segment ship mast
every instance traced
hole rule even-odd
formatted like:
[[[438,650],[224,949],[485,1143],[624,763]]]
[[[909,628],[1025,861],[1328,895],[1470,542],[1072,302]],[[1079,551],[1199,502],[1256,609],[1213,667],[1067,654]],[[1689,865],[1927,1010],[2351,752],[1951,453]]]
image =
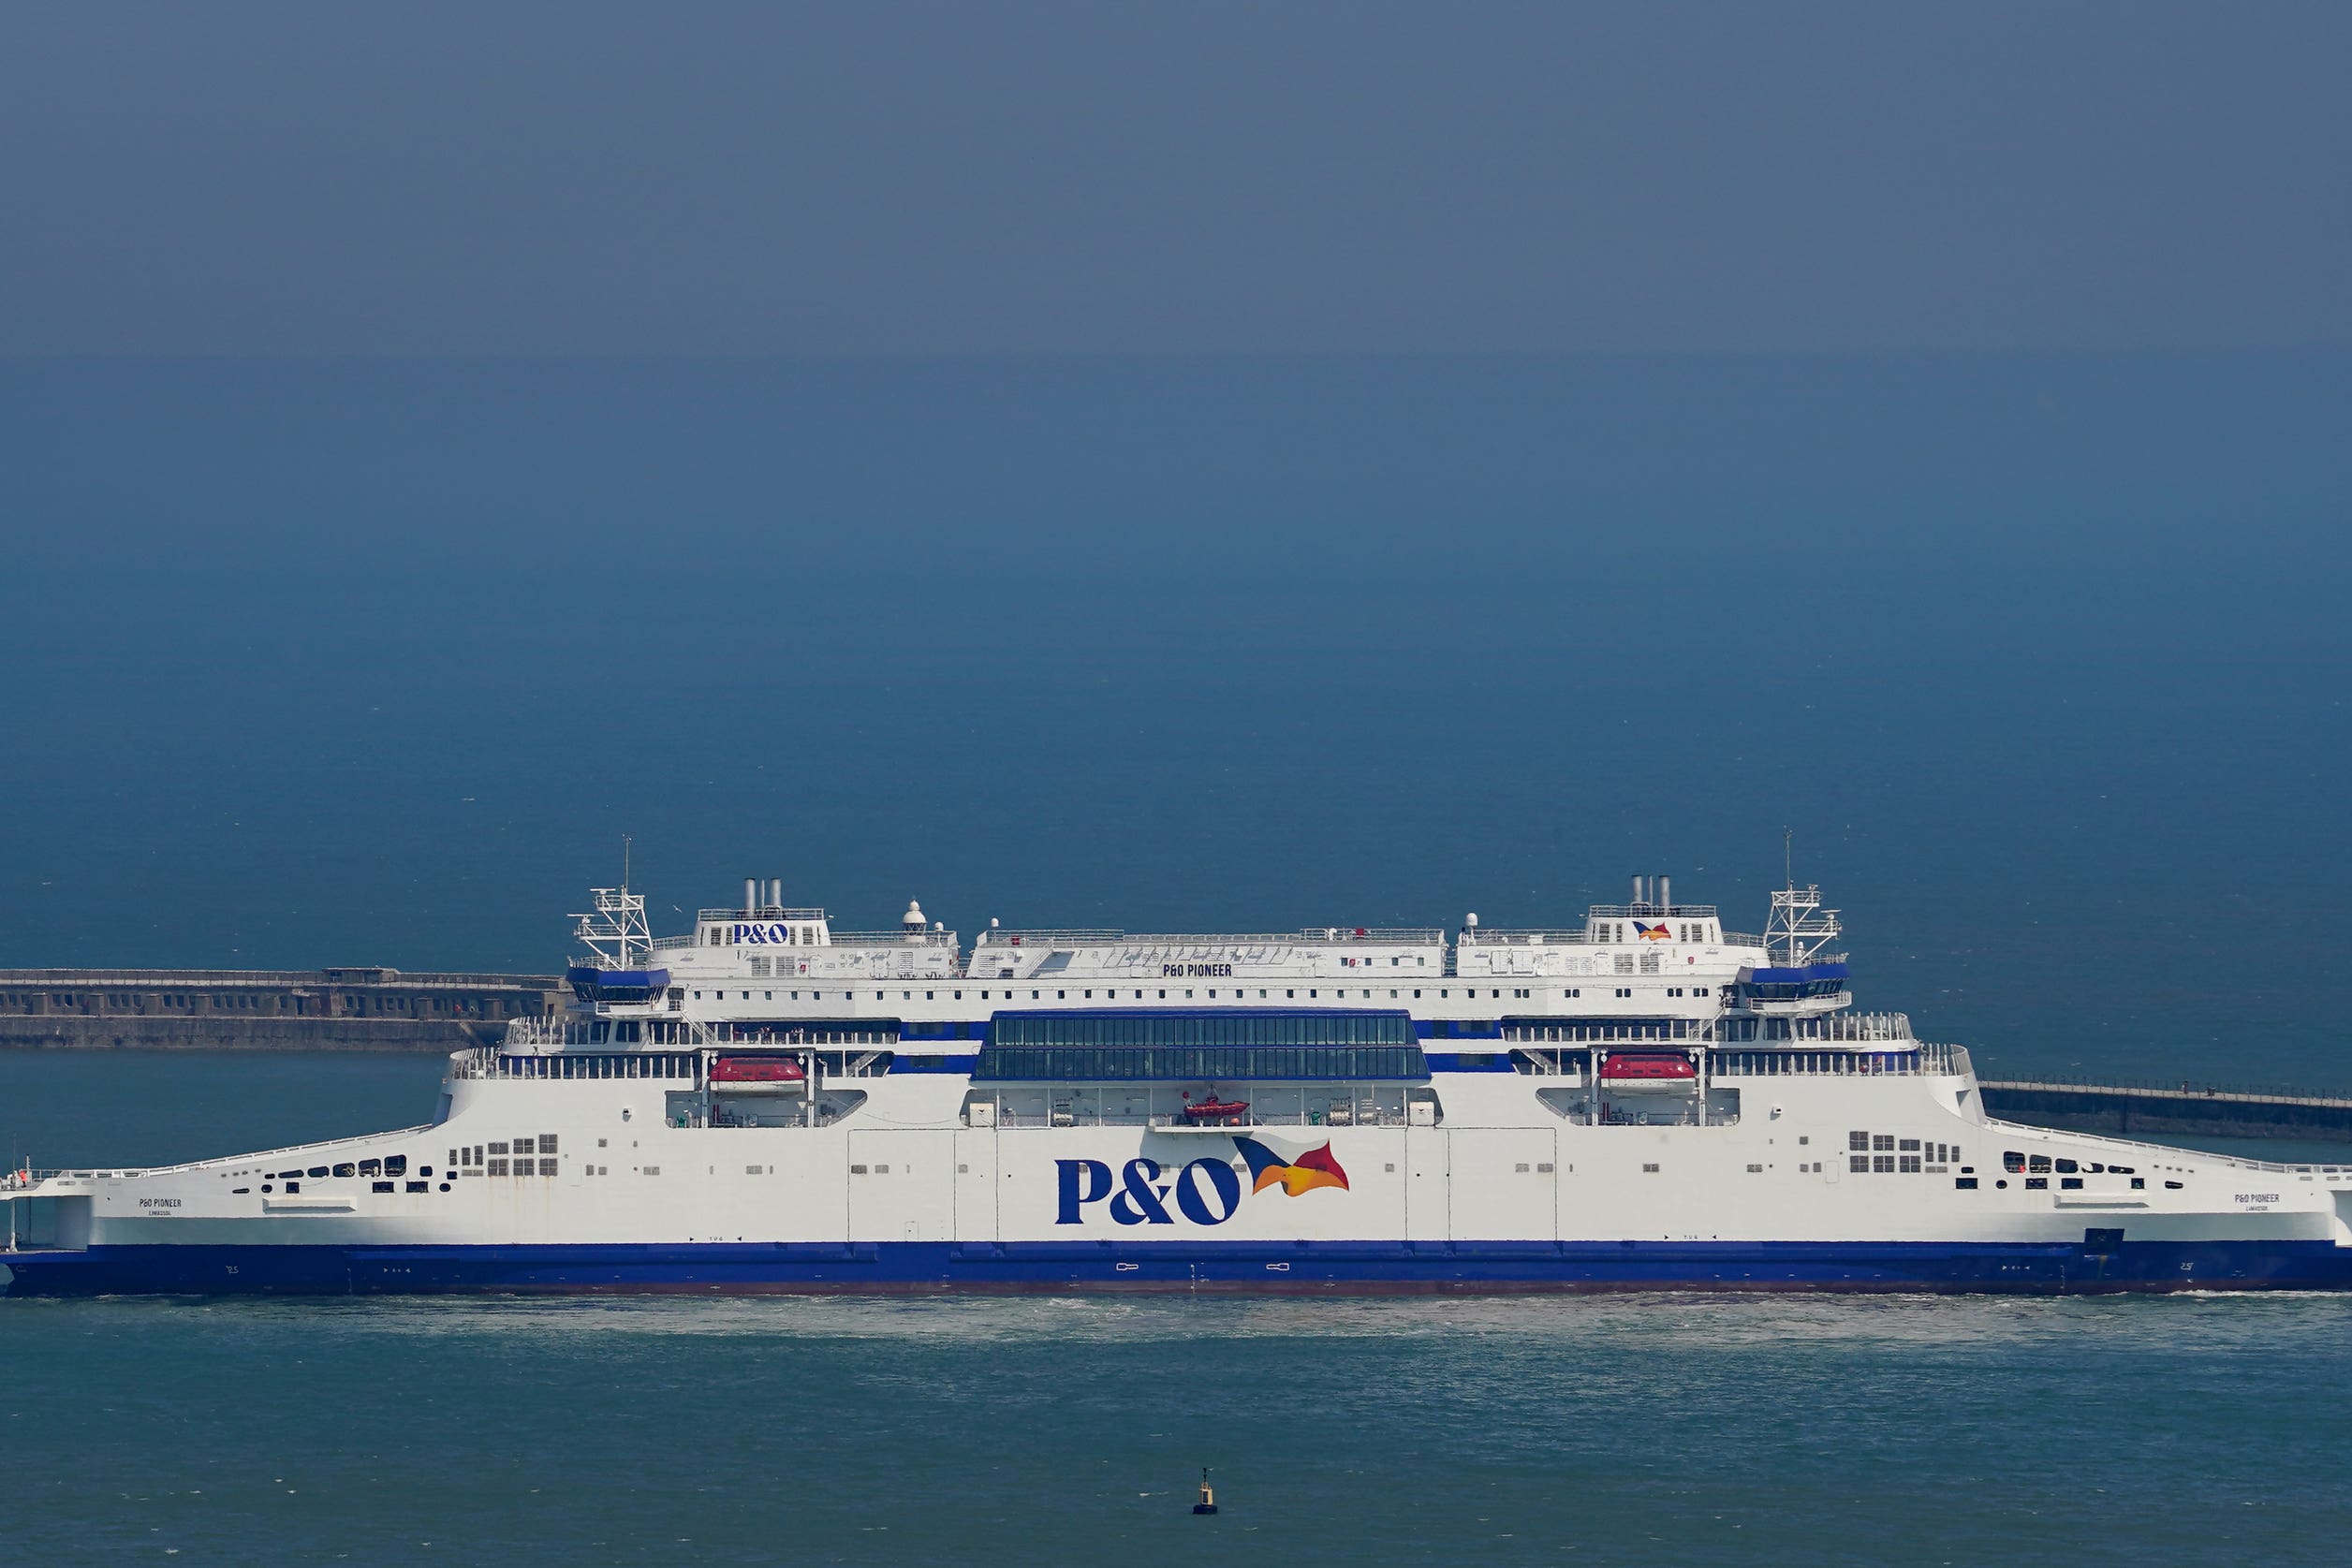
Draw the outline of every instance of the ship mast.
[[[1836,910],[1824,908],[1817,885],[1798,888],[1793,880],[1793,830],[1785,829],[1785,886],[1771,894],[1771,910],[1765,933],[1766,949],[1776,964],[1791,968],[1804,966],[1841,934]]]

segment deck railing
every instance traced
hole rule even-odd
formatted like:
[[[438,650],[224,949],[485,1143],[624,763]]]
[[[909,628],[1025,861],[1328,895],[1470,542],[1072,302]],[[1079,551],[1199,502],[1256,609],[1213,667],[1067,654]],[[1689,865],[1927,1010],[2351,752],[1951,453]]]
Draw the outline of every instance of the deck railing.
[[[1853,1077],[1913,1076],[1969,1076],[1974,1072],[1968,1051],[1962,1047],[1921,1043],[1909,1049],[1889,1051],[1847,1051],[1817,1049],[1718,1049],[1708,1054],[1707,1070],[1713,1077],[1811,1076]]]

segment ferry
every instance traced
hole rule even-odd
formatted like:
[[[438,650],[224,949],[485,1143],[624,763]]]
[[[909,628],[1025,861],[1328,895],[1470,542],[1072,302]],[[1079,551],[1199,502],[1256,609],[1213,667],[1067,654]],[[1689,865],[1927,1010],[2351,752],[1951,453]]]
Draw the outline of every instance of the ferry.
[[[1357,1293],[1662,1290],[2067,1293],[2342,1289],[2352,1285],[2352,1168],[2281,1165],[2015,1124],[1987,1115],[1966,1048],[1918,1039],[1904,1013],[1855,1011],[1838,918],[1814,886],[1776,890],[1758,934],[1726,930],[1714,905],[1676,902],[1663,874],[1560,930],[1322,928],[1211,935],[986,928],[968,947],[911,903],[898,931],[836,932],[823,909],[786,906],[781,880],[747,880],[740,905],[701,910],[690,931],[652,936],[640,893],[600,887],[577,920],[564,1013],[512,1022],[501,1045],[454,1054],[430,1121],[384,1134],[152,1169],[16,1170],[0,1182],[7,1294],[878,1293],[961,1290]]]

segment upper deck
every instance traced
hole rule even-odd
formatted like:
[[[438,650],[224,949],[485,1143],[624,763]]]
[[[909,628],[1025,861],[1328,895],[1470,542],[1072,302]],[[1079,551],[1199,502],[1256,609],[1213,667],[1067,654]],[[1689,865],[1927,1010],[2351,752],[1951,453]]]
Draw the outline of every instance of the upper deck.
[[[780,882],[747,881],[742,906],[699,910],[693,932],[655,939],[646,928],[641,896],[603,888],[575,931],[587,950],[568,971],[578,1004],[554,1027],[516,1031],[515,1039],[547,1048],[573,1038],[583,1021],[654,1026],[595,1032],[606,1043],[752,1038],[778,1027],[870,1033],[901,1028],[961,1038],[1005,1008],[1382,1006],[1487,1034],[1507,1018],[1668,1024],[1670,1038],[1802,1038],[1784,1025],[1847,1006],[1844,957],[1820,950],[1838,927],[1812,888],[1773,894],[1773,927],[1762,935],[1727,931],[1715,905],[1676,902],[1664,877],[1637,879],[1629,903],[1592,905],[1581,925],[1508,930],[1482,928],[1474,913],[1450,935],[1441,927],[1320,926],[1278,932],[1139,933],[1106,928],[1006,930],[992,920],[969,949],[913,902],[897,931],[836,931],[823,908],[785,905]]]

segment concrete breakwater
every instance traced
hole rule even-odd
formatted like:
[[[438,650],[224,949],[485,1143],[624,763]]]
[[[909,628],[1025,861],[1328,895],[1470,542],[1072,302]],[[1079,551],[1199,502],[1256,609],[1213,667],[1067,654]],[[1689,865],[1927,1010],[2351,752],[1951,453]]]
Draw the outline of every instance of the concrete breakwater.
[[[2352,1096],[2299,1093],[2289,1091],[2203,1086],[1983,1079],[1978,1088],[1988,1113],[2007,1120],[2121,1136],[2228,1136],[2352,1143]]]
[[[559,1011],[566,998],[559,976],[403,972],[381,966],[301,971],[0,969],[0,1048],[68,1049],[448,1050],[497,1042],[510,1018]]]

